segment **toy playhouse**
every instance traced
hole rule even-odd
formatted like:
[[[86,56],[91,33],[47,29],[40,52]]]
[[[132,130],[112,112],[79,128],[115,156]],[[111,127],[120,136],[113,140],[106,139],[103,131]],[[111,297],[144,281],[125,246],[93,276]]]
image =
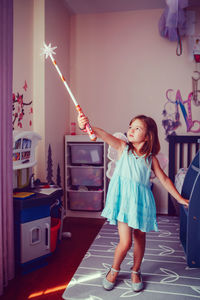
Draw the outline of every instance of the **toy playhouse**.
[[[37,133],[27,131],[18,133],[14,131],[13,138],[13,170],[15,173],[14,178],[17,178],[14,184],[15,186],[13,195],[14,207],[14,219],[15,241],[15,257],[17,270],[23,271],[21,273],[26,273],[47,263],[46,259],[54,250],[55,252],[58,239],[58,233],[61,226],[61,212],[62,203],[61,199],[63,192],[61,188],[45,189],[31,188],[28,186],[30,175],[32,171],[31,167],[37,163],[35,157],[35,148],[41,138]]]

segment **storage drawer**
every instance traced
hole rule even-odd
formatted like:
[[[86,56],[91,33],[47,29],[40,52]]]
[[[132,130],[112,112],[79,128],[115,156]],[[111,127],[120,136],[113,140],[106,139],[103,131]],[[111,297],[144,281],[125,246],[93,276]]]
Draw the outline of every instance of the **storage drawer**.
[[[98,187],[102,186],[103,180],[103,169],[101,168],[89,166],[82,166],[80,167],[72,167],[70,168],[71,178],[71,184],[77,186],[77,185],[88,186],[94,186]]]
[[[103,165],[103,145],[101,144],[75,144],[71,143],[73,144],[69,144],[71,155],[71,163],[74,165],[86,164],[89,165]]]
[[[89,211],[100,211],[102,210],[103,196],[103,191],[80,191],[70,190],[69,192],[68,190],[69,208],[70,210]]]

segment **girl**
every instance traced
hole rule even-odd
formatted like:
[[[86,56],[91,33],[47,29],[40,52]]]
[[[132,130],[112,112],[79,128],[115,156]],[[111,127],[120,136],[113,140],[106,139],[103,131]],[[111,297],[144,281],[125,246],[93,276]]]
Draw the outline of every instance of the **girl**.
[[[131,277],[133,291],[138,292],[143,289],[142,277],[140,271],[141,263],[144,255],[145,249],[146,232],[152,231],[158,231],[156,219],[156,212],[155,201],[150,186],[150,175],[152,170],[166,190],[181,204],[188,206],[189,201],[181,196],[176,189],[172,182],[162,170],[156,157],[160,149],[157,126],[155,122],[152,118],[143,115],[139,115],[131,120],[127,134],[128,143],[119,139],[99,128],[92,127],[94,132],[98,138],[100,138],[118,151],[119,156],[114,173],[110,182],[107,194],[106,204],[102,214],[103,217],[107,218],[110,224],[118,224],[119,242],[115,250],[114,258],[112,266],[103,280],[103,287],[107,290],[113,289],[118,274],[120,270],[120,266],[132,244],[132,230],[133,232],[134,245],[132,274]],[[78,121],[80,129],[84,129],[89,120],[83,115],[79,114]]]

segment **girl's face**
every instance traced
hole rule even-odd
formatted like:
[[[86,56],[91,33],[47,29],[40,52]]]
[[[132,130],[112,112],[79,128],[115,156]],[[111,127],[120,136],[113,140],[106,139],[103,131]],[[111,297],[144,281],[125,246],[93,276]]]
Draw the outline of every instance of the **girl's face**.
[[[139,119],[135,119],[131,124],[129,127],[127,134],[127,137],[129,141],[130,142],[134,144],[134,143],[138,143],[139,144],[145,142],[146,136],[146,125],[143,121]]]

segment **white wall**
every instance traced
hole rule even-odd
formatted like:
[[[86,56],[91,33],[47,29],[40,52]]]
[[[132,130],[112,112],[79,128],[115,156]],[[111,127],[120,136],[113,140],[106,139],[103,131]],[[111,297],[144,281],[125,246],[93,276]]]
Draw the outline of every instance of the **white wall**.
[[[182,56],[176,56],[176,43],[169,42],[167,39],[160,37],[158,30],[158,22],[163,10],[146,10],[144,11],[134,11],[115,13],[96,14],[86,15],[76,15],[71,18],[71,54],[70,58],[71,68],[71,83],[73,90],[83,109],[91,121],[91,123],[103,128],[112,133],[118,131],[125,132],[132,117],[138,114],[144,114],[149,115],[155,119],[159,128],[159,134],[161,145],[161,151],[168,156],[168,144],[165,140],[164,130],[162,127],[162,113],[166,99],[165,94],[167,89],[180,89],[183,97],[186,100],[192,86],[191,77],[195,68],[195,64],[188,59],[188,53],[186,40],[183,41],[183,52]],[[161,214],[167,212],[167,193],[155,182],[155,191],[158,210]],[[186,128],[182,115],[181,116],[182,127],[180,127],[179,132],[185,134]],[[76,114],[73,105],[71,105],[71,120],[76,120]],[[199,119],[199,108],[194,107],[193,117]]]
[[[57,168],[58,164],[60,165],[63,187],[64,185],[64,135],[69,132],[69,97],[64,85],[50,59],[48,58],[45,64],[45,137],[46,159],[47,161],[47,153],[49,144],[51,145],[53,162],[53,173],[56,181]],[[56,1],[58,0],[45,0],[45,39],[47,46],[50,42],[53,46],[57,46],[55,58],[57,64],[67,81],[69,80],[69,48],[70,40],[69,42],[70,30],[70,16],[64,4],[64,0]]]

